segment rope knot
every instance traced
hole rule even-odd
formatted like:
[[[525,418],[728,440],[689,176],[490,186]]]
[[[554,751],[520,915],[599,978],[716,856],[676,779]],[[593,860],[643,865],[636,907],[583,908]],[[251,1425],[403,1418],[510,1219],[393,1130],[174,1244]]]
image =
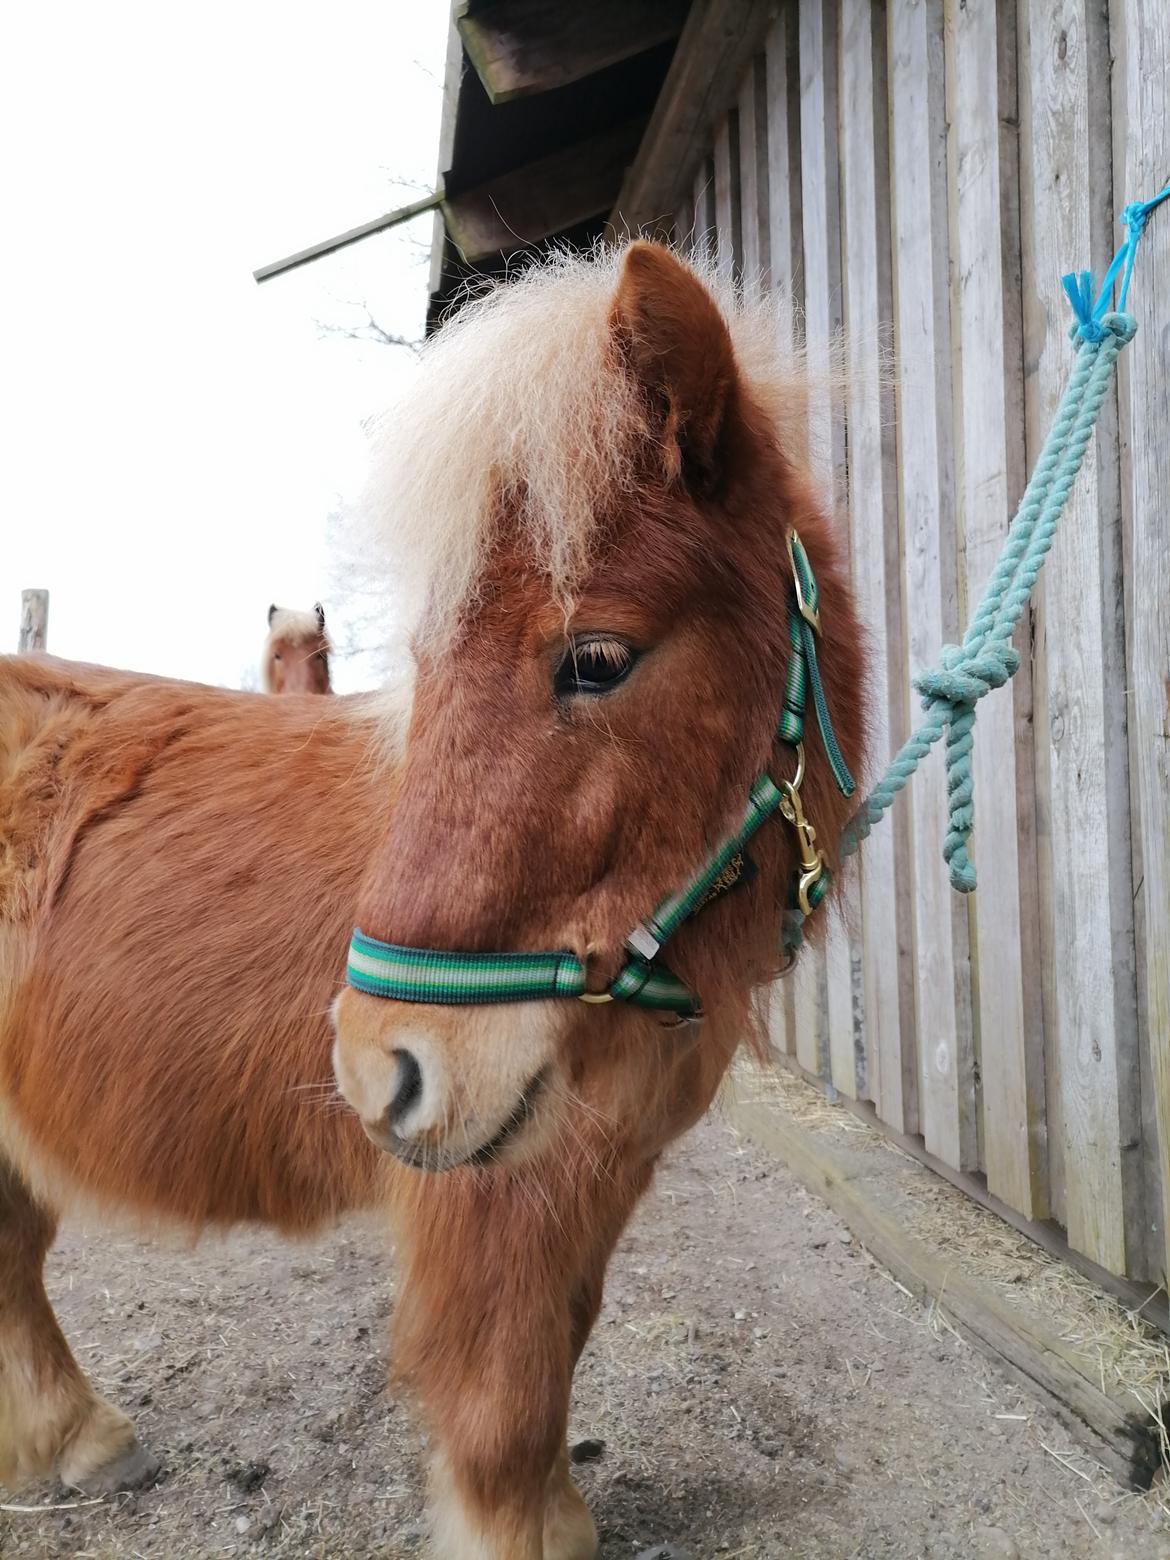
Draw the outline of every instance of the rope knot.
[[[1127,313],[1119,312],[1110,312],[1103,317],[1102,324],[1107,332],[1117,336],[1122,344],[1127,344],[1136,335],[1137,323],[1133,316]]]
[[[951,706],[952,715],[971,708],[991,690],[1003,686],[1019,667],[1019,656],[1011,644],[988,644],[975,654],[956,645],[943,646],[940,666],[920,674],[914,680],[914,688],[921,694],[924,707],[928,709],[936,702]]]

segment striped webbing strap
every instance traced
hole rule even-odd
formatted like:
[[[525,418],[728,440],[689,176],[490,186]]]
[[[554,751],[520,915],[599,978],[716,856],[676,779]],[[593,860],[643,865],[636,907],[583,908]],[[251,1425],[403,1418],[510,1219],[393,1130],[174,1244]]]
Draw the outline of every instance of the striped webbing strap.
[[[817,724],[836,784],[845,797],[852,796],[855,786],[834,733],[816,657],[815,639],[820,632],[820,602],[818,586],[806,553],[795,530],[788,532],[788,547],[794,574],[796,598],[789,606],[788,622],[790,649],[782,710],[778,731],[779,737],[794,747],[802,741],[807,694],[811,689]]]
[[[381,942],[354,928],[349,951],[346,982],[366,994],[402,1001],[444,1005],[489,1004],[568,997],[597,1002],[613,1001],[669,1012],[683,1019],[700,1017],[702,1007],[683,982],[656,959],[661,947],[688,918],[719,893],[726,874],[738,879],[737,858],[766,819],[786,807],[786,793],[764,772],[753,782],[740,824],[682,889],[666,897],[626,938],[627,960],[605,993],[588,993],[584,963],[568,950],[545,952],[462,952],[422,949]],[[833,732],[817,664],[814,634],[819,633],[819,595],[813,571],[796,531],[789,531],[788,546],[795,578],[796,601],[789,610],[790,656],[778,737],[797,749],[802,742],[805,705],[810,688],[817,722],[836,783],[847,796],[855,787]],[[823,899],[830,881],[824,868],[798,904],[795,896],[785,915],[782,941],[788,953],[800,944],[800,923]]]
[[[519,953],[463,953],[419,949],[379,942],[354,929],[347,966],[347,982],[363,993],[405,1001],[444,1005],[489,1004],[553,998],[587,998],[585,965],[570,951]],[[683,983],[669,971],[639,956],[631,956],[603,998],[692,1017],[697,1013],[697,1004]]]

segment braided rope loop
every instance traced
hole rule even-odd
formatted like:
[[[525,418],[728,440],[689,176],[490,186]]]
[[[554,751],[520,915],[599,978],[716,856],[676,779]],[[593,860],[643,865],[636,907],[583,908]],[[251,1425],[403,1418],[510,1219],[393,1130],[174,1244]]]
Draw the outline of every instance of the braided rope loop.
[[[1054,537],[1057,524],[1077,476],[1120,352],[1137,330],[1129,315],[1110,313],[1076,326],[1078,348],[1074,367],[1037,465],[1013,520],[999,558],[960,645],[944,646],[938,666],[917,676],[913,685],[922,698],[925,718],[896,755],[887,772],[847,828],[841,846],[842,857],[853,853],[888,809],[934,744],[946,733],[945,751],[948,827],[943,850],[953,888],[970,893],[978,883],[969,848],[974,823],[973,734],[976,704],[994,688],[1002,687],[1019,667],[1019,656],[1011,641]],[[1082,287],[1077,302],[1087,295]]]
[[[975,706],[992,688],[1002,686],[1017,670],[1020,658],[1010,642],[1051,546],[1057,525],[1080,467],[1121,350],[1134,336],[1137,324],[1125,309],[1137,248],[1150,215],[1170,197],[1169,183],[1151,199],[1128,204],[1120,216],[1127,236],[1114,256],[1095,299],[1090,271],[1061,278],[1076,320],[1069,332],[1077,348],[1074,366],[1040,456],[961,646],[944,646],[938,666],[914,679],[926,716],[908,738],[844,832],[839,853],[843,858],[855,852],[945,731],[948,828],[943,850],[953,888],[966,893],[976,888],[976,872],[968,850],[974,819],[972,758]]]

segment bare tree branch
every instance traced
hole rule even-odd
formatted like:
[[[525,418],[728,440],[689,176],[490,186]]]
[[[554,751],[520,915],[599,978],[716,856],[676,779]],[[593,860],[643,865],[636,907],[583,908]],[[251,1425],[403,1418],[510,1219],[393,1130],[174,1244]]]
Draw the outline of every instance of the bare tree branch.
[[[358,323],[334,324],[319,320],[315,321],[319,339],[337,338],[371,342],[388,346],[402,346],[416,355],[422,347],[421,340],[386,330],[375,318],[367,302],[342,298],[336,298],[337,303],[365,315],[364,320]]]

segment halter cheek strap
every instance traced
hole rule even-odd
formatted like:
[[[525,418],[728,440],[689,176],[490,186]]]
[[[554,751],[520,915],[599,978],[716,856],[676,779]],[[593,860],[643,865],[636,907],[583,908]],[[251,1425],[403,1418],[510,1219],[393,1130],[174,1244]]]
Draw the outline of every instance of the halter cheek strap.
[[[790,654],[778,738],[797,751],[797,775],[777,785],[766,772],[753,782],[741,823],[682,889],[664,899],[625,939],[627,960],[605,993],[588,993],[584,963],[569,951],[468,953],[421,949],[380,942],[355,929],[349,949],[346,982],[361,992],[394,1000],[444,1005],[476,1005],[571,997],[587,1002],[619,1001],[693,1020],[701,1016],[701,1005],[686,986],[659,959],[660,950],[681,924],[738,881],[744,868],[744,847],[762,824],[778,810],[795,829],[801,861],[782,929],[782,948],[792,958],[801,943],[803,921],[825,897],[830,877],[814,829],[804,813],[800,793],[804,772],[804,715],[809,691],[825,751],[838,787],[848,797],[855,787],[834,735],[816,660],[815,637],[820,633],[820,601],[816,580],[797,533],[790,529],[787,541],[795,579],[795,599],[789,606]]]

